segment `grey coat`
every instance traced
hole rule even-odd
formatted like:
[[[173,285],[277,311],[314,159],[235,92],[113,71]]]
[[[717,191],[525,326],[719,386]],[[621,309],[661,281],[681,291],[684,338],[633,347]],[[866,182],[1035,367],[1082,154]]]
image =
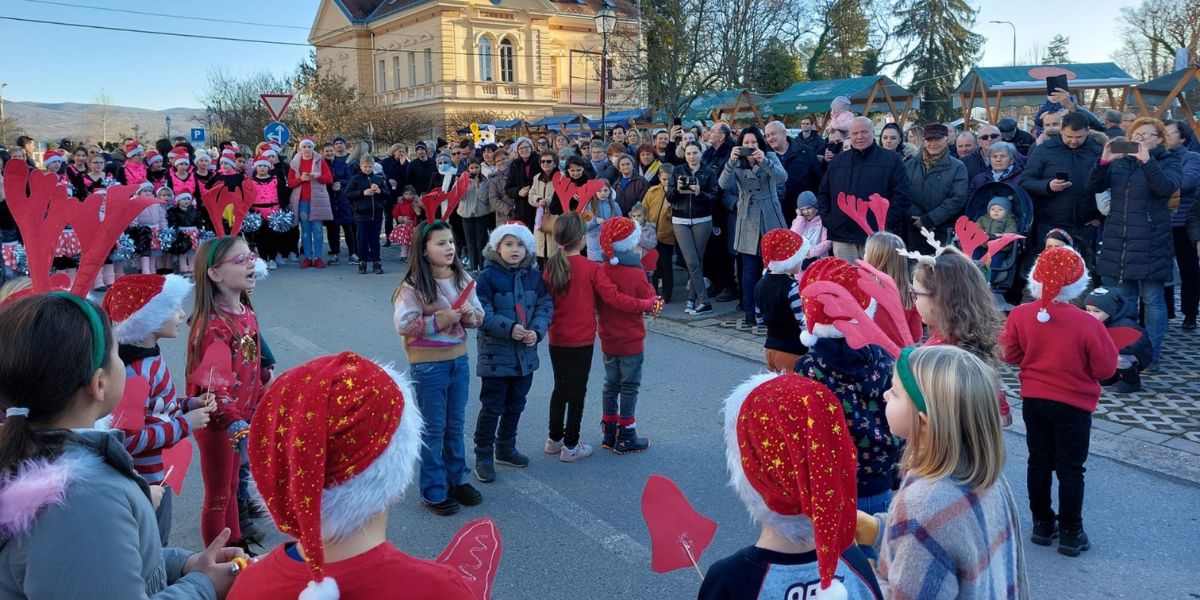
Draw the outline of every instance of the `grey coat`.
[[[908,216],[920,217],[923,225],[928,229],[942,228],[953,224],[956,219],[963,214],[967,198],[969,183],[967,168],[961,161],[947,154],[936,164],[927,170],[920,154],[906,162],[912,196],[912,203]]]
[[[22,494],[17,512],[24,513],[0,531],[0,598],[53,598],[57,600],[104,598],[173,600],[178,599],[216,599],[216,592],[208,578],[198,572],[182,576],[183,561],[192,553],[176,548],[163,548],[147,484],[133,470],[131,457],[121,444],[122,433],[84,429],[74,441],[66,441],[64,453],[48,464],[25,463],[17,477],[0,485],[0,504],[13,511],[16,501],[4,497],[16,483],[26,480],[61,482],[42,485],[39,492]]]
[[[482,177],[471,181],[456,210],[458,215],[465,218],[473,218],[486,216],[492,213],[489,198],[490,180]]]
[[[719,185],[723,188],[729,188],[736,182],[738,191],[737,216],[734,239],[734,252],[753,255],[759,254],[761,238],[770,230],[787,227],[778,199],[776,186],[787,181],[788,175],[774,152],[767,151],[765,162],[757,164],[751,169],[738,168],[735,162],[726,161],[719,179]]]

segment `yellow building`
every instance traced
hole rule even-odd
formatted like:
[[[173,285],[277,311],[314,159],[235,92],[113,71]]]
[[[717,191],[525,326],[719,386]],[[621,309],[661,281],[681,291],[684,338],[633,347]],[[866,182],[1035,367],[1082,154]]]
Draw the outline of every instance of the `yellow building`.
[[[377,104],[440,110],[447,116],[457,112],[492,111],[500,118],[536,120],[547,115],[582,114],[598,117],[600,113],[599,65],[603,40],[593,17],[607,3],[618,15],[617,31],[610,36],[610,49],[639,47],[641,31],[635,18],[636,7],[628,0],[322,0],[308,40],[316,49],[317,66],[343,77],[363,92],[371,92]],[[610,88],[605,99],[609,112],[643,106],[645,91],[622,81],[622,67],[616,54],[637,56],[610,52]]]

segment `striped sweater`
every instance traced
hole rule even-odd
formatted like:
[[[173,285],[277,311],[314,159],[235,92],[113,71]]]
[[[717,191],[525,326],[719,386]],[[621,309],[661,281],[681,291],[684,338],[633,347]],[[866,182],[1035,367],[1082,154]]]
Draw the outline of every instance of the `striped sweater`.
[[[439,327],[435,314],[440,310],[448,309],[459,300],[462,290],[457,287],[454,277],[444,279],[436,279],[438,294],[433,304],[424,304],[416,290],[409,284],[404,284],[395,302],[393,318],[396,330],[402,337],[402,341],[409,363],[432,362],[452,360],[466,354],[467,328],[477,328],[482,325],[484,312],[473,288],[469,302],[476,312],[474,321],[470,324],[459,322],[444,328]],[[471,278],[464,275],[464,286]]]
[[[150,391],[145,403],[145,425],[139,430],[123,430],[125,435],[124,446],[133,458],[134,469],[145,478],[148,484],[153,485],[161,483],[164,477],[162,451],[191,436],[191,424],[183,415],[188,409],[189,400],[177,398],[177,392],[166,364],[158,347],[146,348],[123,345],[118,349],[126,366],[126,378],[144,377],[149,383]]]
[[[934,480],[910,475],[905,479],[886,514],[875,515],[881,521],[880,536],[874,545],[880,554],[881,584],[890,589],[889,597],[895,600],[977,599],[981,600],[1006,599],[1028,600],[1029,595],[1017,508],[1009,486],[1003,476],[989,489],[977,494],[949,478]]]

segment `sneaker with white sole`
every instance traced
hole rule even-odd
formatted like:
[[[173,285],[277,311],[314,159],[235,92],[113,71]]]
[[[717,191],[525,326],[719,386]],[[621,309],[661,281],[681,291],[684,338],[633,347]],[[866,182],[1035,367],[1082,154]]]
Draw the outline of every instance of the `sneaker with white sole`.
[[[562,450],[564,448],[564,444],[562,440],[557,440],[548,439],[545,446],[545,454],[559,454]]]
[[[713,307],[711,303],[702,303],[693,310],[691,314],[696,315],[701,315],[711,313],[713,312]]]
[[[271,270],[276,270],[278,267],[278,263],[274,260],[272,260],[268,262],[268,269]]]
[[[684,313],[690,315],[695,315],[695,304],[693,300],[688,300],[684,309]]]
[[[563,446],[560,452],[560,461],[565,462],[571,462],[585,458],[592,455],[593,449],[588,445],[581,442],[573,447]]]

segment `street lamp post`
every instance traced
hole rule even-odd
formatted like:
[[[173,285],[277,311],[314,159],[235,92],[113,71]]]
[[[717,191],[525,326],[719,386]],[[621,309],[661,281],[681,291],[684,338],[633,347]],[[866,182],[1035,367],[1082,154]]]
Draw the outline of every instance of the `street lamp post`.
[[[1004,21],[994,20],[989,23],[996,24],[1008,24],[1012,29],[1013,38],[1012,49],[1012,66],[1017,66],[1017,36],[1015,24],[1009,21]]]
[[[166,131],[166,138],[169,140],[171,137],[171,119],[169,115],[165,117]]]
[[[605,0],[603,7],[598,11],[594,18],[598,32],[602,34],[603,40],[600,74],[601,86],[600,94],[601,104],[601,132],[602,140],[607,141],[608,132],[606,122],[606,93],[608,81],[608,69],[607,56],[609,35],[615,30],[617,19],[616,13],[613,9],[610,0]]]
[[[208,147],[209,136],[214,134],[212,127],[212,121],[214,113],[214,109],[210,106],[206,106],[206,114],[207,118],[206,125],[205,141],[206,147]]]

